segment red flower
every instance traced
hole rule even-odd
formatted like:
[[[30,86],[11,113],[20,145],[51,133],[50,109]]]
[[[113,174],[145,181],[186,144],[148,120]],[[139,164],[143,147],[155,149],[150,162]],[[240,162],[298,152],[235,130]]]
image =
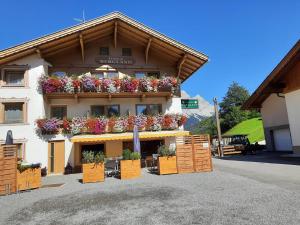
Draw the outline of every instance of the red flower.
[[[73,80],[73,85],[75,88],[79,88],[81,84],[80,80]]]
[[[176,86],[177,84],[177,79],[176,78],[172,78],[172,82],[171,82],[173,86]]]
[[[159,80],[157,79],[153,79],[151,82],[151,86],[153,87],[157,87],[159,83]]]
[[[69,121],[66,119],[64,119],[63,122],[63,128],[65,132],[69,132],[71,130],[70,121]]]
[[[108,126],[111,128],[113,128],[114,127],[116,122],[116,118],[112,117],[111,117],[108,122]]]
[[[139,84],[139,80],[137,79],[132,79],[131,81],[134,86],[137,87]]]
[[[120,87],[121,85],[121,80],[120,79],[116,79],[114,80],[115,86],[116,87]]]
[[[95,79],[94,82],[95,82],[95,86],[98,87],[101,85],[101,80],[97,79]]]

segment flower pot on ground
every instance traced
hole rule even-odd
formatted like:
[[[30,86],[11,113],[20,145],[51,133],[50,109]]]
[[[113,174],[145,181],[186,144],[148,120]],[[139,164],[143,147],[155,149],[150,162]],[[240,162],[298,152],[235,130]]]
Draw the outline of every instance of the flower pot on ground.
[[[121,179],[131,179],[136,178],[141,176],[141,167],[140,154],[136,152],[132,152],[128,149],[125,149],[123,152],[123,158],[120,162],[120,171]]]
[[[41,185],[41,169],[40,164],[18,164],[17,168],[17,188],[19,191],[33,189],[39,188]]]
[[[164,145],[163,145],[159,147],[158,152],[159,155],[158,160],[158,172],[160,175],[169,174],[173,174],[178,173],[177,166],[177,160],[175,150],[172,150]]]
[[[83,183],[98,182],[103,182],[104,180],[104,155],[102,152],[95,154],[94,152],[90,151],[86,151],[84,152],[83,153],[83,161],[82,168],[83,176],[82,181]]]

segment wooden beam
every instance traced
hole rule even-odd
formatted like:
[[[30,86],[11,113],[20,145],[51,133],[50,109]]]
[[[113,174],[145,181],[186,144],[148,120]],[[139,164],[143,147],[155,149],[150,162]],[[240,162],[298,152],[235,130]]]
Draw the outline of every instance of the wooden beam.
[[[37,49],[35,50],[39,57],[42,58],[43,58],[42,55],[41,50],[39,48],[35,48]]]
[[[117,37],[118,27],[118,23],[116,20],[114,30],[114,46],[116,49],[117,45]]]
[[[148,59],[149,51],[152,40],[152,38],[149,38],[147,46],[145,50],[145,63],[147,64],[148,63]]]
[[[83,35],[81,34],[80,33],[79,37],[81,49],[82,62],[84,63],[85,57],[84,44]]]
[[[187,54],[185,54],[178,63],[177,70],[178,68],[178,72],[177,76],[179,77],[181,72],[182,66],[187,58]]]

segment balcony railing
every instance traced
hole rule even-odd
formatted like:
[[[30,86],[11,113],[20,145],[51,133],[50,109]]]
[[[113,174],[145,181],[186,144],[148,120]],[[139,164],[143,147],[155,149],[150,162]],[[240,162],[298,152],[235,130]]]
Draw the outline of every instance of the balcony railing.
[[[138,127],[139,131],[151,131],[172,130],[176,130],[185,123],[187,118],[181,114],[164,114],[166,115],[156,114],[158,115],[147,116],[143,115],[133,116],[129,116],[113,117],[109,118],[105,117],[96,117],[92,118],[80,117],[75,117],[70,120],[64,119],[65,120],[60,120],[56,118],[46,119],[40,119],[36,120],[37,130],[42,134],[54,134],[63,133],[76,135],[81,134],[92,134],[115,133],[132,132],[135,125]]]
[[[166,97],[168,98],[174,95],[178,95],[180,87],[180,82],[177,78],[169,76],[158,79],[157,78],[149,77],[138,79],[130,77],[126,77],[122,79],[98,78],[91,75],[85,75],[78,77],[70,77],[66,76],[62,77],[52,76],[44,76],[40,78],[40,88],[42,93],[49,98],[70,97],[91,97],[149,97]]]

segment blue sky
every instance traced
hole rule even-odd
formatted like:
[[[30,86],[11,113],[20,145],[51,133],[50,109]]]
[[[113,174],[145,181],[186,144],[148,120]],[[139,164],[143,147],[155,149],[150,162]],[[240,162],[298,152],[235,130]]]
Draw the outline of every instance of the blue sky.
[[[161,0],[157,1],[135,1],[111,0],[85,1],[67,0],[35,1],[31,0],[23,1],[12,0],[1,2],[0,39],[0,50],[58,30],[76,24],[73,18],[80,17],[84,8],[87,20],[115,11],[119,11],[175,39],[208,55],[211,60],[207,64],[184,83],[183,88],[191,95],[199,94],[211,102],[214,96],[222,98],[231,82],[236,81],[252,92],[272,70],[281,59],[300,37],[300,1],[287,1],[271,0],[261,1],[257,0],[247,1],[238,0],[202,1],[198,0],[190,1]]]

